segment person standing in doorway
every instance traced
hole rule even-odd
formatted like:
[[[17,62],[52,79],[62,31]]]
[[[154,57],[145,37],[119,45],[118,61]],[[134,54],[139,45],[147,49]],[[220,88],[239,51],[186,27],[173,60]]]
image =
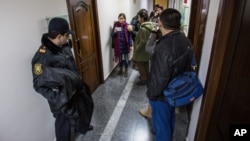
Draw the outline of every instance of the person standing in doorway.
[[[129,55],[132,45],[132,33],[128,30],[129,25],[126,21],[126,17],[124,13],[120,13],[118,16],[118,21],[115,22],[112,31],[111,36],[114,41],[114,56],[115,61],[119,62],[119,65],[120,69],[118,74],[120,75],[124,74],[125,77],[129,76],[128,75],[128,70],[129,58],[128,53]],[[123,74],[123,66],[125,66],[125,70]]]
[[[75,33],[69,29],[69,24],[65,19],[59,18],[53,18],[49,23],[48,29],[48,33],[43,34],[41,41],[41,45],[36,52],[32,60],[33,86],[36,92],[40,93],[43,97],[47,99],[52,113],[55,118],[55,133],[57,141],[71,141],[71,127],[75,128],[75,130],[83,134],[94,128],[90,124],[93,111],[93,106],[94,106],[89,87],[82,81],[81,77],[78,72],[74,57],[71,51],[71,44],[68,39],[69,39],[69,34]]]
[[[150,12],[149,19],[150,19],[154,16],[156,11],[159,6],[160,8],[160,5],[159,4],[155,4],[154,7],[153,11]]]
[[[171,141],[173,136],[175,121],[175,108],[169,105],[169,103],[164,100],[163,90],[169,83],[173,78],[179,74],[184,71],[190,70],[191,66],[192,54],[189,54],[182,58],[181,59],[180,64],[176,65],[174,64],[174,60],[175,60],[188,51],[188,47],[191,47],[190,42],[188,42],[188,38],[180,31],[181,22],[180,24],[181,16],[180,12],[174,9],[169,8],[162,11],[158,25],[161,32],[162,36],[156,44],[154,51],[151,58],[151,66],[149,75],[149,79],[147,87],[147,91],[146,93],[152,108],[152,121],[153,129],[156,135],[156,141]]]
[[[158,23],[160,15],[163,9],[163,7],[162,6],[158,6],[155,11],[154,14],[150,19],[151,22]]]

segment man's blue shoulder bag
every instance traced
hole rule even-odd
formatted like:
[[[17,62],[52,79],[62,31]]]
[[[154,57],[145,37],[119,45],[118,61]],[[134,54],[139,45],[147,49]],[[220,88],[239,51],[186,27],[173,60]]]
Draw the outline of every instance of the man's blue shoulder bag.
[[[203,94],[203,87],[198,77],[196,72],[192,71],[187,71],[180,74],[171,80],[167,87],[165,88],[163,92],[165,100],[172,106],[174,107],[178,107],[187,105],[191,103],[196,99]],[[193,56],[192,63],[192,67],[197,65],[196,64],[196,63],[193,51],[192,49]]]

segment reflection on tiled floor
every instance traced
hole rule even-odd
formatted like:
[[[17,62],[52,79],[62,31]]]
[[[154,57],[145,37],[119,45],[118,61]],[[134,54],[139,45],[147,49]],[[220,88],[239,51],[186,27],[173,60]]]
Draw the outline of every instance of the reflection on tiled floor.
[[[134,83],[139,80],[137,71],[135,81],[128,83],[133,83],[130,93],[125,106],[115,127],[109,140],[104,141],[154,141],[154,136],[151,132],[151,125],[150,121],[144,118],[139,115],[138,110],[145,107],[147,105],[148,101],[145,94],[146,90],[146,86],[138,86]],[[119,100],[128,81],[130,77],[131,73],[135,73],[135,70],[129,68],[129,76],[126,78],[117,74],[117,70],[114,70],[107,80],[92,94],[95,106],[92,120],[91,124],[94,126],[94,130],[86,133],[85,135],[77,134],[73,133],[74,141],[99,141],[114,110],[116,105]],[[176,123],[174,137],[173,141],[185,141],[188,123],[187,119],[187,115],[185,109],[179,109],[176,118]]]

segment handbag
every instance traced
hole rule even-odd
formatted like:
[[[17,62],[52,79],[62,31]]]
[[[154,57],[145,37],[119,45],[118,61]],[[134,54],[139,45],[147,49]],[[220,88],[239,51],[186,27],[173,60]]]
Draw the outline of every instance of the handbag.
[[[192,71],[187,71],[178,75],[174,78],[172,79],[168,85],[163,91],[165,101],[167,101],[171,106],[176,107],[184,106],[189,104],[192,103],[192,102],[203,94],[203,87],[198,77],[196,72]],[[192,67],[196,66],[196,62],[193,51],[192,53],[193,53],[192,63]]]

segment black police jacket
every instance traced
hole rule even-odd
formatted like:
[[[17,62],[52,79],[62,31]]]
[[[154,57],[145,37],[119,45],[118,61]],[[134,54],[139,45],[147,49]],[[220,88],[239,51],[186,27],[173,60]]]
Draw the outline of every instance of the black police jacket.
[[[191,66],[192,57],[192,53],[189,53],[179,61],[179,64],[174,64],[174,61],[186,52],[187,52],[189,47],[192,47],[191,43],[188,39],[184,34],[177,30],[171,32],[160,38],[155,47],[154,52],[151,57],[151,65],[148,82],[147,87],[147,97],[151,100],[159,100],[164,101],[163,92],[164,89],[168,84],[173,77],[178,75],[179,74],[184,71],[190,70]]]
[[[52,112],[55,115],[59,113],[63,113],[68,119],[71,125],[81,133],[85,134],[84,133],[88,130],[92,115],[94,106],[93,102],[89,88],[82,80],[77,70],[74,58],[69,45],[65,45],[61,47],[55,45],[48,39],[47,34],[44,34],[42,38],[42,45],[35,54],[32,60],[33,84],[34,89],[44,97],[48,100],[49,105]]]

